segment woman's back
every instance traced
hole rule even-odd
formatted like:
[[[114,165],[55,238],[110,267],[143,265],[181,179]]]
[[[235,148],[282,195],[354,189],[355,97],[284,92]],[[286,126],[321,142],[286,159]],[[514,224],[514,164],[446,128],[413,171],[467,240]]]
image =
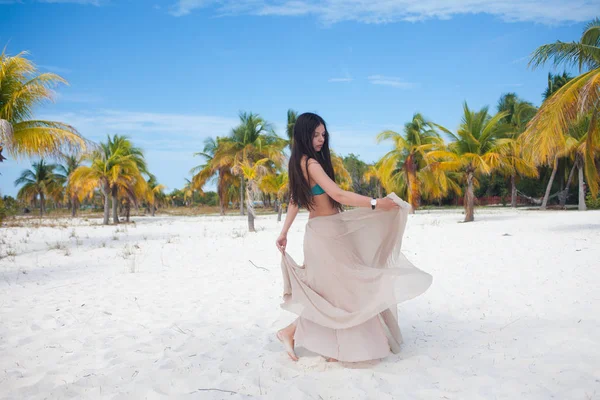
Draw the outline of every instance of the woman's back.
[[[330,196],[326,193],[325,193],[319,185],[309,177],[306,168],[306,156],[304,156],[301,165],[304,177],[308,182],[310,187],[313,194],[313,209],[309,211],[309,218],[312,218],[322,216],[327,216],[335,214],[339,212],[337,208],[333,205]]]

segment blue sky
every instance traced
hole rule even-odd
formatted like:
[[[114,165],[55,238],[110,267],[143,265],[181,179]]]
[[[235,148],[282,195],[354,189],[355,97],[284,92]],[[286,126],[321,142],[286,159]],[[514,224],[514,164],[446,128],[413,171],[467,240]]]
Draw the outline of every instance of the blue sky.
[[[37,117],[73,124],[87,139],[102,140],[109,134],[126,134],[145,150],[151,171],[170,189],[181,187],[191,168],[202,161],[191,154],[201,150],[205,137],[227,134],[237,122],[239,110],[255,112],[272,122],[282,136],[287,109],[317,112],[325,118],[332,136],[332,147],[340,154],[356,153],[367,161],[377,160],[390,146],[375,143],[375,135],[385,129],[400,130],[416,111],[454,131],[459,124],[465,99],[472,109],[488,105],[493,109],[502,93],[512,91],[539,106],[550,66],[534,71],[527,68],[528,55],[540,44],[578,39],[586,22],[600,15],[600,0],[543,1],[501,0],[490,2],[479,0],[315,0],[293,1],[269,0],[163,0],[159,1],[125,0],[0,0],[0,43],[12,55],[26,49],[41,71],[55,72],[67,79],[70,85],[57,88],[56,102],[39,107]],[[14,195],[17,190],[13,184],[20,171],[30,166],[30,160],[9,160],[0,165],[0,193]]]

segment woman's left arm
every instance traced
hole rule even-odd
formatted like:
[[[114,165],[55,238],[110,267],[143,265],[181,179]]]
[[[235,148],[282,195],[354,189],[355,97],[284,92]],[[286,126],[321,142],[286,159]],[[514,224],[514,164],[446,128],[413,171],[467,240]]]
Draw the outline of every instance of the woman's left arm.
[[[298,213],[299,209],[298,205],[292,202],[290,202],[287,209],[286,218],[281,232],[279,236],[276,241],[276,244],[279,250],[283,253],[285,250],[287,243],[287,234]]]

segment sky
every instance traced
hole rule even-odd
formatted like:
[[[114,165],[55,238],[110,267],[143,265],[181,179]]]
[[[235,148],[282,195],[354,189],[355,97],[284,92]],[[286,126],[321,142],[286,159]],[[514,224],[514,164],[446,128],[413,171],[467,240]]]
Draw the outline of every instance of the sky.
[[[0,44],[10,56],[26,50],[41,72],[55,72],[70,83],[56,88],[55,102],[38,106],[35,118],[69,123],[88,139],[99,142],[114,134],[126,135],[145,152],[151,172],[170,190],[183,186],[191,168],[203,162],[193,154],[202,150],[206,137],[226,136],[237,123],[240,111],[257,113],[273,124],[277,133],[285,137],[286,110],[318,112],[327,122],[333,150],[342,155],[353,153],[372,163],[390,150],[390,144],[376,144],[375,135],[384,130],[400,131],[416,112],[454,131],[460,123],[464,101],[474,110],[488,105],[493,113],[500,95],[515,91],[520,97],[539,106],[549,72],[563,72],[549,65],[535,70],[528,68],[529,55],[541,44],[578,40],[586,23],[600,14],[600,0],[305,0],[0,0]],[[22,170],[30,167],[32,159],[8,160],[0,165],[0,194],[15,195],[18,190],[13,183]]]

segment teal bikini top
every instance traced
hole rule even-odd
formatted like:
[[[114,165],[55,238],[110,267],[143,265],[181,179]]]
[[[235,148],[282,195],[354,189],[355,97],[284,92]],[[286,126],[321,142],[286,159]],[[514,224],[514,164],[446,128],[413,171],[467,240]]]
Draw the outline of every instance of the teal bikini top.
[[[316,196],[317,195],[325,194],[326,192],[319,186],[321,185],[315,184],[311,189],[312,194]]]

